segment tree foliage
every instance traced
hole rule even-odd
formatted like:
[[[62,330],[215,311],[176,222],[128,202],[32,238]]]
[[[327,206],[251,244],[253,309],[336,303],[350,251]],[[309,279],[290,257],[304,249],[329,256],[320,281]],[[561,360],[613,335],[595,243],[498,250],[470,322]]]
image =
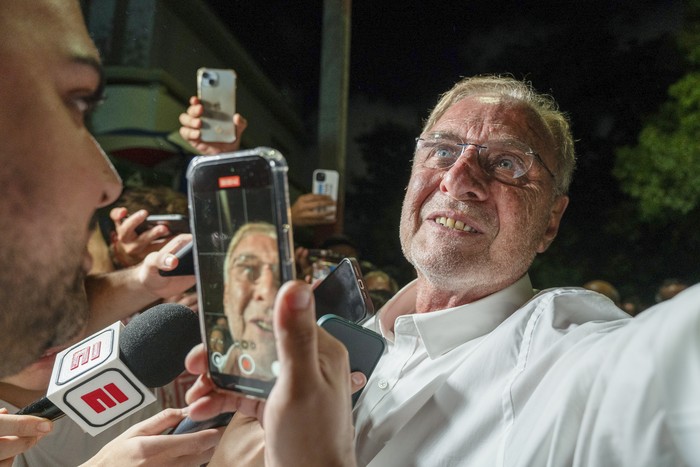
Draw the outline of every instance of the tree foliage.
[[[652,222],[657,221],[667,222],[681,215],[686,215],[700,204],[700,72],[691,72],[669,88],[670,100],[663,105],[659,113],[642,129],[636,146],[625,146],[618,150],[614,174],[619,180],[623,191],[638,201],[639,212],[643,220]]]

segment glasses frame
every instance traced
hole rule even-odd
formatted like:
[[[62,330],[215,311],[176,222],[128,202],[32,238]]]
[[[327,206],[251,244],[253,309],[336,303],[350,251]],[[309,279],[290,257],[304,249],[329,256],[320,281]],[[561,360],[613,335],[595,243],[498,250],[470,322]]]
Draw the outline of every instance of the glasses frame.
[[[262,261],[255,255],[241,255],[235,258],[234,258],[229,267],[230,277],[237,282],[258,285],[265,269],[269,269],[278,284],[280,280],[280,275],[279,264],[275,263],[270,263]],[[257,269],[257,277],[252,280],[246,277],[240,277],[235,270],[238,268],[245,268],[253,266],[251,263],[245,263],[248,261],[252,261]]]
[[[477,156],[481,156],[481,150],[489,147],[488,142],[485,144],[481,144],[473,142],[458,142],[459,139],[452,137],[452,142],[456,145],[461,147],[461,151],[455,160],[454,163],[444,169],[450,169],[459,159],[464,153],[469,146],[474,146],[477,150]],[[528,149],[525,154],[533,156],[533,159],[537,161],[541,165],[554,181],[556,185],[556,177],[552,171],[547,166],[539,154],[524,144],[522,145]],[[415,138],[416,144],[417,146],[420,141],[428,141],[429,139],[420,135],[419,137]],[[528,173],[532,166],[530,166],[521,176],[512,178],[512,180],[516,180]],[[440,135],[440,133],[432,133],[424,136],[435,135]],[[450,137],[444,138],[444,139],[449,141]]]

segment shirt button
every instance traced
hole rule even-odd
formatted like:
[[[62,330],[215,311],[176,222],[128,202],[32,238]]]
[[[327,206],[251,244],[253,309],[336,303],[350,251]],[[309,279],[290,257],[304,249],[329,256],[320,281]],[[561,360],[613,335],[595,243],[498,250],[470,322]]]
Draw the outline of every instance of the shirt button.
[[[383,390],[387,388],[388,386],[388,382],[385,380],[383,379],[378,382],[378,387]]]

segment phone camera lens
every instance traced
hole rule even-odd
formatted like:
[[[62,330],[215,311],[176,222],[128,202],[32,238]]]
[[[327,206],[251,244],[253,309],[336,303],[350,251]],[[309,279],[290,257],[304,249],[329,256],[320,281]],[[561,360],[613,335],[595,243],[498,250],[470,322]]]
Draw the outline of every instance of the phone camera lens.
[[[325,173],[319,172],[321,173],[317,173],[316,178],[317,181],[321,182],[325,181],[326,177],[325,178]]]
[[[214,72],[208,71],[206,71],[202,73],[202,81],[205,83],[210,86],[216,86],[218,83],[218,74]]]

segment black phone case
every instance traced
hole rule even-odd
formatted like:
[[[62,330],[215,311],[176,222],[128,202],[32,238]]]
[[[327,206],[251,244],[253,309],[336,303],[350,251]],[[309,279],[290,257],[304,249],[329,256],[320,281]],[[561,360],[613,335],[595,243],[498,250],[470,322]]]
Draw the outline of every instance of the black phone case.
[[[366,290],[359,265],[354,258],[344,258],[331,272],[328,276],[319,283],[314,290],[316,309],[318,319],[327,314],[333,314],[353,322],[359,322],[374,312],[374,306]]]
[[[360,371],[369,379],[384,351],[385,347],[385,342],[383,337],[375,332],[335,315],[325,315],[318,320],[318,324],[337,339],[345,345],[348,351],[351,371]],[[352,395],[352,401],[354,407],[362,391],[361,390]]]

